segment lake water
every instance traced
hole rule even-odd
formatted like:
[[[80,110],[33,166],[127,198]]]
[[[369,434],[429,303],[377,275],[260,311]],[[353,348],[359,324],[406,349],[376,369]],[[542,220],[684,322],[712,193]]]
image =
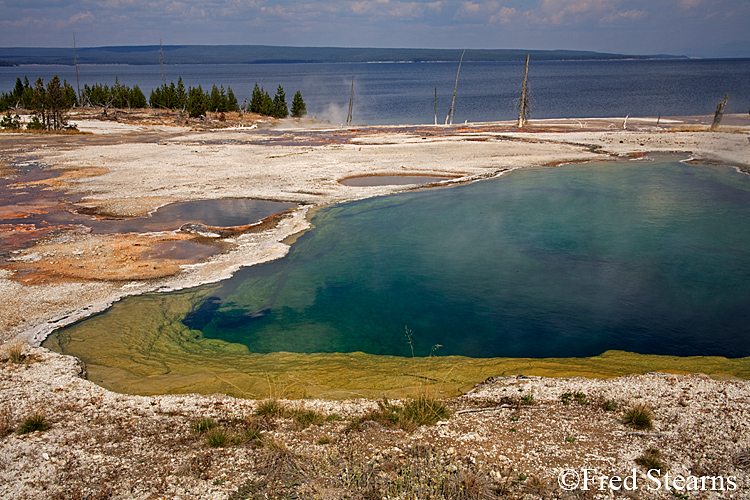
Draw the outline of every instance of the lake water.
[[[532,61],[529,72],[533,118],[640,116],[680,116],[713,114],[718,102],[729,92],[728,113],[747,113],[750,106],[750,59],[725,60],[577,61]],[[354,124],[428,124],[434,122],[436,86],[438,122],[443,123],[450,108],[458,63],[435,63],[199,65],[166,65],[167,79],[176,81],[181,75],[186,85],[210,88],[214,84],[232,88],[240,103],[249,98],[256,82],[273,95],[278,85],[283,85],[288,104],[297,90],[301,90],[309,114],[338,124],[345,122],[352,83],[354,79]],[[517,117],[515,100],[520,96],[523,67],[521,62],[466,62],[461,67],[453,123],[506,120]],[[151,89],[162,84],[160,66],[93,65],[79,67],[81,84],[105,83],[112,86],[117,76],[121,83],[130,86],[139,85],[148,98]],[[28,76],[32,82],[39,77],[47,81],[56,74],[76,87],[76,75],[74,66],[22,66],[18,67],[0,67],[0,92],[12,90],[17,77]]]
[[[232,279],[189,291],[194,298],[189,313],[176,316],[172,307],[145,322],[138,315],[106,312],[62,331],[88,362],[103,363],[82,342],[87,328],[101,338],[102,332],[129,331],[147,343],[171,330],[185,343],[198,336],[244,345],[253,353],[290,352],[357,352],[403,356],[462,355],[473,357],[576,357],[596,355],[611,349],[647,354],[750,357],[750,177],[729,167],[683,164],[675,156],[651,157],[644,161],[600,162],[516,171],[496,179],[451,188],[433,189],[365,200],[321,209],[312,221],[316,228],[299,237],[286,258],[240,270]],[[117,307],[122,311],[149,310],[150,296],[126,298]]]

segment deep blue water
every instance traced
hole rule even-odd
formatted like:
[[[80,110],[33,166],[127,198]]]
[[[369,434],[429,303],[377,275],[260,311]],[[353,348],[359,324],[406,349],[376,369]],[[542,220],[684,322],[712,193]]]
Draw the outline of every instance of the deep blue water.
[[[583,61],[532,62],[529,77],[533,103],[532,118],[636,116],[676,116],[712,114],[718,102],[729,92],[728,113],[747,113],[750,108],[750,59],[725,60]],[[288,103],[297,90],[301,91],[310,115],[340,123],[345,122],[352,79],[355,87],[354,124],[428,124],[434,122],[435,86],[438,93],[438,122],[443,123],[449,110],[458,64],[454,63],[436,63],[201,65],[175,65],[166,67],[168,80],[175,80],[181,75],[186,85],[210,88],[213,84],[231,87],[241,103],[249,97],[256,82],[273,95],[279,83],[285,89]],[[523,70],[522,63],[501,62],[466,63],[461,68],[453,123],[515,119],[515,101],[519,96]],[[162,84],[160,66],[93,65],[79,67],[81,84],[105,83],[112,86],[116,76],[125,86],[139,85],[148,98],[151,89]],[[28,76],[32,82],[40,76],[46,81],[56,74],[76,87],[75,67],[70,66],[22,66],[18,67],[0,67],[0,92],[11,91],[17,77]]]
[[[313,220],[316,227],[299,238],[286,258],[242,270],[213,291],[213,295],[186,317],[183,323],[209,337],[245,344],[254,352],[365,352],[375,354],[412,355],[403,332],[411,330],[415,355],[426,356],[439,344],[438,355],[457,354],[475,357],[509,357],[591,356],[612,348],[644,354],[750,356],[750,177],[728,167],[679,164],[673,157],[656,157],[652,161],[606,162],[516,171],[497,179],[451,188],[407,193],[323,208]]]

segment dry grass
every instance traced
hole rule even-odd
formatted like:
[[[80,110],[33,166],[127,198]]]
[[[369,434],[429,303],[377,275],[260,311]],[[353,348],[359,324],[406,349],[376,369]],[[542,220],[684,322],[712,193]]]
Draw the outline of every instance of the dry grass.
[[[17,339],[6,342],[0,348],[0,360],[5,361],[9,361],[16,364],[21,363],[25,357],[24,353],[27,344],[24,341]]]
[[[647,470],[657,470],[661,471],[664,467],[661,461],[661,453],[658,449],[650,448],[642,455],[634,460],[639,465],[643,466]]]
[[[386,399],[378,401],[378,408],[350,424],[350,430],[358,430],[361,424],[366,421],[374,421],[388,427],[397,427],[410,432],[423,425],[433,425],[442,419],[447,419],[450,415],[448,409],[442,401],[424,396],[414,399],[410,399],[400,405],[391,403]]]
[[[3,407],[0,411],[0,438],[5,436],[13,431],[13,421],[11,412],[9,408]]]

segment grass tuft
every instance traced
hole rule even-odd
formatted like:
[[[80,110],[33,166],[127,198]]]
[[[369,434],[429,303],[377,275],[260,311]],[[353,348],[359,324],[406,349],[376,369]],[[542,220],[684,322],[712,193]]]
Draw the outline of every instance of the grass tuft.
[[[363,421],[374,421],[388,427],[397,427],[410,432],[423,425],[433,425],[439,421],[448,418],[450,414],[447,407],[443,402],[423,395],[415,399],[410,399],[401,405],[390,403],[386,398],[378,402],[378,409],[369,413],[357,421],[351,423],[347,431],[359,430]]]
[[[659,470],[660,474],[664,466],[661,461],[661,454],[659,450],[652,448],[647,449],[643,455],[635,459],[635,462],[648,470]]]
[[[0,360],[5,361],[9,361],[15,364],[19,364],[23,362],[25,358],[24,351],[26,347],[26,343],[21,340],[17,339],[3,344],[0,348]]]
[[[48,430],[51,425],[44,414],[38,411],[26,418],[21,424],[17,430],[17,434],[25,434],[39,431],[40,432]]]
[[[264,401],[259,404],[255,411],[255,415],[262,417],[272,418],[284,416],[285,410],[279,401],[274,399],[270,399]]]
[[[326,421],[326,416],[313,410],[296,410],[291,413],[291,416],[295,423],[295,427],[299,430],[303,430],[313,425],[320,425]]]
[[[627,411],[624,416],[623,423],[626,425],[638,430],[651,429],[653,426],[653,414],[651,409],[645,404],[637,404]]]
[[[206,439],[206,443],[209,447],[214,448],[220,448],[229,445],[232,441],[233,436],[229,432],[224,429],[220,428],[215,428],[208,433]]]
[[[200,419],[193,421],[191,425],[192,431],[196,434],[202,434],[209,430],[214,428],[218,426],[217,422],[211,418],[205,417]]]

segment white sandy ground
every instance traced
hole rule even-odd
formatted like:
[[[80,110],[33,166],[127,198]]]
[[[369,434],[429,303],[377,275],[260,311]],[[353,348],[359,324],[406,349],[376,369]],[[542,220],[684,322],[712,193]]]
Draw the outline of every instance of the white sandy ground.
[[[8,271],[0,271],[0,339],[21,338],[36,347],[52,329],[102,309],[123,296],[152,290],[180,288],[225,278],[240,267],[284,256],[289,247],[280,241],[310,226],[305,217],[306,207],[395,193],[415,186],[347,187],[337,181],[345,177],[380,174],[421,174],[455,176],[451,182],[464,182],[497,176],[512,169],[651,152],[677,152],[750,170],[750,120],[736,116],[732,129],[724,132],[691,131],[684,120],[630,120],[625,131],[621,120],[560,120],[537,123],[526,131],[486,131],[481,124],[437,137],[381,127],[360,135],[353,143],[312,145],[296,142],[300,133],[290,128],[284,146],[265,142],[265,132],[241,130],[193,131],[171,127],[130,126],[108,122],[81,123],[78,127],[115,140],[74,145],[53,136],[43,146],[29,149],[20,134],[12,160],[37,159],[53,169],[106,168],[104,175],[69,179],[65,191],[85,195],[81,203],[112,215],[138,216],[173,201],[233,197],[249,197],[299,202],[302,207],[271,230],[234,237],[235,249],[183,269],[177,276],[155,280],[122,282],[93,281],[19,285]],[[698,492],[689,498],[750,498],[747,470],[741,457],[750,448],[750,386],[744,381],[715,381],[699,376],[650,375],[609,380],[557,379],[504,379],[450,403],[456,410],[515,391],[534,392],[538,404],[532,408],[454,415],[447,423],[411,434],[380,429],[368,444],[370,430],[349,439],[336,422],[310,431],[291,431],[285,423],[275,436],[300,454],[320,457],[326,450],[315,442],[323,432],[346,444],[351,439],[373,456],[396,456],[424,440],[467,460],[482,462],[498,481],[509,468],[539,477],[545,489],[535,492],[543,498],[675,498],[668,492],[565,492],[556,486],[556,475],[563,466],[594,468],[602,474],[628,474],[635,466],[633,460],[648,447],[660,448],[671,471],[685,475],[734,475],[742,485],[739,491]],[[5,363],[0,370],[0,410],[12,427],[37,408],[53,414],[51,431],[25,436],[11,435],[0,440],[0,496],[4,498],[92,498],[106,490],[114,498],[225,498],[248,480],[258,476],[257,462],[263,453],[248,446],[211,450],[189,433],[190,420],[205,415],[226,418],[248,414],[256,403],[219,396],[138,397],[115,394],[79,378],[76,360],[33,347],[24,365]],[[610,413],[587,407],[562,406],[558,399],[561,392],[581,390],[595,400],[614,399],[622,408],[642,400],[656,409],[657,435],[632,435],[620,422],[622,411]],[[360,414],[375,403],[310,401],[293,403],[343,415]],[[15,253],[16,259],[55,258],[32,248]],[[311,484],[319,498],[340,498],[344,494]],[[53,237],[62,242],[74,236],[62,234]],[[196,466],[196,457],[209,457]]]

